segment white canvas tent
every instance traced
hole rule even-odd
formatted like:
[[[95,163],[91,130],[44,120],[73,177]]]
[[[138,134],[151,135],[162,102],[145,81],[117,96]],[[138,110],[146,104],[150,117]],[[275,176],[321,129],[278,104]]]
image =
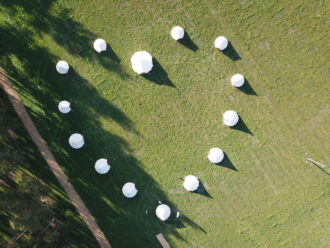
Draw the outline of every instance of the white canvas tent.
[[[141,74],[150,72],[153,66],[152,56],[148,52],[144,51],[140,51],[135,53],[134,53],[131,59],[132,68],[136,73]]]
[[[110,171],[111,166],[108,164],[107,159],[101,158],[96,161],[95,166],[94,166],[97,173],[101,174],[105,174]]]
[[[228,45],[228,41],[226,37],[222,36],[218,36],[220,37],[217,37],[214,43],[215,48],[217,48],[222,51],[223,50],[225,50],[226,49]]]
[[[170,216],[171,214],[171,210],[168,205],[164,204],[159,205],[156,209],[156,215],[159,219],[163,221],[167,220]]]
[[[235,111],[231,110],[226,111],[223,115],[223,123],[228,126],[231,127],[237,124],[239,120],[239,116],[238,115]]]
[[[240,87],[243,86],[243,85],[245,81],[244,76],[241,74],[236,74],[231,77],[231,82],[232,86],[236,87]]]
[[[58,105],[58,108],[61,113],[66,114],[70,112],[71,111],[70,102],[69,102],[65,100],[61,101]]]
[[[210,150],[208,154],[208,157],[209,161],[216,164],[221,162],[224,158],[224,154],[222,150],[219,148],[214,148],[210,149]]]
[[[59,63],[56,64],[56,68],[57,72],[61,74],[65,74],[68,73],[69,69],[69,64],[65,61],[61,61],[63,60],[57,62]]]
[[[77,149],[81,148],[84,144],[84,139],[82,135],[78,133],[75,133],[71,135],[69,139],[69,143],[72,148]]]
[[[127,198],[132,198],[137,195],[138,190],[136,188],[135,184],[131,182],[127,182],[129,183],[125,183],[122,189],[122,191],[123,195]]]
[[[172,28],[171,32],[171,36],[174,40],[178,40],[183,38],[184,36],[184,30],[183,28],[179,26],[176,26]]]
[[[101,39],[97,39],[95,40],[93,45],[96,52],[101,53],[101,52],[106,51],[107,47],[107,44],[105,40]]]
[[[192,175],[189,175],[184,178],[184,182],[183,184],[184,188],[188,191],[192,191],[190,192],[197,190],[199,186],[199,181],[197,177]]]

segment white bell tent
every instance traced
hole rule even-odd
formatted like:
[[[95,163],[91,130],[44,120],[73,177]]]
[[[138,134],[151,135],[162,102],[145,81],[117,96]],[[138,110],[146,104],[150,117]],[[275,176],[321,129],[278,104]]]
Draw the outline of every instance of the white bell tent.
[[[243,85],[245,81],[244,76],[241,74],[236,74],[231,77],[231,82],[232,86],[236,87],[240,87],[243,86]]]
[[[159,205],[156,209],[156,215],[160,220],[165,221],[169,218],[171,214],[171,210],[168,205],[164,204]]]
[[[228,41],[226,37],[222,36],[218,36],[220,37],[217,37],[214,43],[215,48],[217,48],[222,51],[223,50],[225,50],[226,49],[228,45]]]
[[[208,157],[209,161],[216,164],[221,162],[224,158],[224,154],[222,150],[219,148],[214,148],[210,149],[210,150],[208,154]]]
[[[134,53],[131,59],[132,68],[136,73],[141,74],[150,72],[153,66],[153,63],[151,54],[145,51],[140,51],[135,53]]]
[[[125,183],[122,189],[122,191],[123,195],[127,198],[132,198],[137,195],[138,190],[136,188],[135,184],[131,182],[127,182],[129,183]]]
[[[96,52],[101,53],[101,52],[106,51],[107,47],[107,44],[105,40],[101,39],[97,39],[95,40],[93,45]]]
[[[69,64],[65,61],[58,61],[57,65],[56,63],[56,68],[57,72],[61,74],[65,74],[68,73],[69,69]]]
[[[71,111],[70,102],[69,102],[65,100],[61,101],[58,105],[58,108],[61,113],[66,114],[70,112]]]
[[[190,192],[197,190],[199,186],[199,181],[197,177],[192,175],[189,175],[184,178],[184,182],[183,184],[184,188],[188,191],[192,191]]]
[[[96,161],[95,166],[94,166],[97,173],[101,174],[105,174],[110,171],[111,166],[108,164],[107,159],[101,158]]]
[[[176,26],[172,28],[171,33],[171,37],[175,40],[177,41],[178,40],[183,38],[184,36],[184,30],[183,28],[179,26]]]
[[[82,135],[78,133],[75,133],[71,135],[69,139],[69,143],[72,148],[77,149],[81,148],[84,144],[84,139]]]
[[[231,110],[226,111],[223,115],[223,123],[228,126],[231,127],[237,124],[239,120],[239,116],[238,115],[235,111]]]

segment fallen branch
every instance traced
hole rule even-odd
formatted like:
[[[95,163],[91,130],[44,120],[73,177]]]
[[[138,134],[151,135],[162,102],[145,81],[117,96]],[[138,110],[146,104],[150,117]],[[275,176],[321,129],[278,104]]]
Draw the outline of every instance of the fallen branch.
[[[310,162],[318,168],[322,170],[324,172],[330,176],[330,169],[329,167],[314,160],[310,158],[306,158],[308,162],[309,161]]]
[[[28,231],[26,230],[25,230],[19,234],[14,236],[10,241],[8,241],[7,245],[4,246],[4,248],[6,248],[12,246],[18,239]]]

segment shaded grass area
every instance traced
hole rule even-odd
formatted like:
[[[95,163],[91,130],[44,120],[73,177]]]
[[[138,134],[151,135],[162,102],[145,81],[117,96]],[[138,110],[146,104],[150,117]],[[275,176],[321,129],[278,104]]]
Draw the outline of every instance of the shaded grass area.
[[[312,157],[328,164],[329,110],[327,93],[330,87],[325,83],[328,61],[317,51],[322,48],[326,37],[325,24],[324,1],[291,3],[284,1],[230,1],[223,3],[216,1],[152,1],[127,1],[100,2],[58,1],[35,2],[17,1],[4,2],[1,29],[1,62],[9,72],[39,128],[55,155],[114,247],[157,247],[156,233],[163,232],[173,247],[270,247],[278,246],[285,247],[305,246],[310,247],[327,247],[330,242],[327,234],[330,226],[327,214],[329,195],[327,179],[303,163],[306,150]],[[145,77],[133,74],[130,67],[130,56],[137,50],[147,50],[156,58],[154,71]],[[169,223],[161,223],[153,216],[158,200],[168,204],[184,216]],[[204,182],[200,194],[189,194],[183,190],[179,178],[192,173]],[[221,125],[222,112],[232,108],[239,113],[242,120],[234,130]],[[179,44],[170,38],[169,33],[173,25],[182,25],[189,33],[189,38],[193,43]],[[226,159],[218,166],[210,165],[205,157],[209,148],[219,146],[226,152]],[[67,139],[72,132],[81,132],[85,137],[87,146],[75,152],[68,147]],[[113,170],[106,176],[97,176],[92,165],[99,157],[107,157]],[[121,186],[128,181],[134,181],[140,190],[137,198],[127,200],[121,196]],[[231,87],[229,79],[234,73],[241,73],[249,80],[242,92]],[[225,54],[213,49],[213,40],[223,34],[232,42]],[[111,49],[106,54],[96,54],[92,48],[93,40],[98,37],[104,38]],[[72,67],[68,75],[56,75],[55,66],[58,59],[67,60]],[[57,110],[57,103],[64,99],[72,101],[73,112],[68,115],[60,115]]]
[[[26,14],[26,20],[21,20],[13,25],[8,22],[1,26],[2,44],[11,44],[1,50],[2,64],[22,95],[35,103],[36,109],[28,109],[38,127],[46,127],[39,130],[48,139],[48,144],[71,181],[89,208],[104,232],[115,247],[150,246],[157,247],[159,244],[154,235],[161,232],[165,234],[170,233],[181,238],[172,227],[159,222],[153,214],[159,200],[173,207],[174,206],[162,191],[157,183],[142,169],[139,161],[132,155],[132,151],[128,143],[121,136],[105,131],[97,117],[110,119],[132,135],[138,135],[131,120],[118,108],[99,95],[93,86],[72,67],[68,76],[58,75],[54,69],[57,57],[49,52],[47,48],[39,44],[38,37],[38,32],[45,32],[53,36],[55,41],[74,54],[89,60],[90,55],[96,60],[98,64],[108,70],[118,74],[123,78],[128,77],[120,68],[119,61],[111,50],[102,57],[91,55],[90,44],[95,36],[70,18],[68,10],[62,9],[54,15],[47,13],[54,1],[31,2],[16,1],[5,4],[3,8],[10,14],[15,15]],[[130,201],[121,196],[121,186],[128,181],[134,181],[140,189],[139,193],[141,197]],[[86,138],[86,147],[77,151],[69,149],[67,138],[74,132],[82,133]],[[114,171],[105,176],[96,175],[93,166],[96,160],[101,157],[107,157]],[[60,117],[57,111],[57,102],[64,96],[73,102],[74,110],[70,116]],[[30,172],[42,178],[38,167],[31,167]],[[70,33],[70,39],[59,29],[65,27]],[[157,76],[149,78],[157,83],[163,77]],[[26,30],[22,25],[26,22],[30,24]],[[194,223],[189,218],[185,217],[186,222]],[[81,54],[76,49],[86,52]],[[146,216],[146,210],[151,214]]]
[[[52,174],[29,137],[13,109],[5,93],[1,89],[0,94],[1,117],[0,120],[1,125],[0,132],[0,143],[2,148],[0,154],[1,171],[0,180],[1,201],[0,216],[0,246],[5,247],[10,244],[10,240],[27,230],[18,240],[12,243],[10,247],[96,247],[97,244],[87,227],[79,216]],[[52,228],[47,227],[52,218],[56,219],[56,225]],[[44,207],[42,207],[51,203],[48,210]],[[46,199],[48,203],[42,203]]]

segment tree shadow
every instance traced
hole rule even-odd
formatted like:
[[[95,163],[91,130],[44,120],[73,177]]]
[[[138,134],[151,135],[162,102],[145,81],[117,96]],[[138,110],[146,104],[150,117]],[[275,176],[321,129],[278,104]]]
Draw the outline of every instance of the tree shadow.
[[[10,217],[9,219],[8,215],[0,215],[0,232],[5,234],[5,235],[9,237],[12,236],[11,232],[7,231],[10,229]],[[0,245],[4,245],[2,246],[5,247],[5,243],[2,243],[2,241],[0,241]]]
[[[198,186],[197,190],[193,191],[192,193],[198,194],[212,199],[213,197],[209,194],[201,180],[199,180],[199,188]]]
[[[19,171],[30,178],[31,174],[36,176],[50,189],[51,193],[46,195],[55,202],[51,210],[56,218],[62,222],[61,228],[66,230],[60,231],[58,227],[49,232],[57,232],[59,244],[63,247],[68,245],[73,246],[78,245],[85,248],[90,247],[97,247],[97,242],[93,237],[85,224],[80,218],[72,204],[68,200],[62,189],[40,155],[26,131],[17,116],[7,97],[1,89],[0,94],[1,116],[4,118],[0,129],[1,153],[2,167],[4,160],[10,160],[11,171]],[[13,229],[12,225],[6,225],[1,221],[2,217],[9,221],[13,217],[11,212],[0,211],[0,221],[1,225],[0,232],[11,238],[17,235],[17,230]],[[46,239],[34,239],[33,237],[28,243],[24,237],[14,243],[20,247],[50,247],[49,244],[44,246],[37,246]],[[7,150],[10,157],[4,157],[3,152]],[[14,187],[9,186],[11,190],[16,190],[17,185]],[[34,205],[43,204],[40,202],[34,201]],[[22,188],[19,190],[24,190],[25,186],[19,185]],[[27,208],[32,209],[32,206],[27,206]],[[1,108],[7,105],[7,109]],[[5,241],[4,246],[9,243]],[[6,135],[9,130],[10,135]],[[5,134],[3,131],[7,131]],[[2,193],[6,193],[4,190]]]
[[[48,25],[45,29],[46,32],[50,32],[55,40],[58,44],[66,49],[68,53],[85,58],[91,58],[102,66],[109,71],[118,73],[122,77],[128,78],[129,74],[125,72],[124,68],[120,64],[121,60],[115,52],[112,47],[108,42],[107,45],[107,50],[100,54],[95,51],[93,47],[94,40],[98,37],[88,30],[84,28],[81,24],[75,21],[69,17],[71,12],[70,10],[65,9],[57,16],[47,15]]]
[[[161,233],[183,239],[174,227],[155,218],[154,213],[156,200],[160,199],[175,208],[159,185],[143,168],[143,164],[135,158],[133,150],[124,138],[108,131],[100,119],[107,118],[107,123],[115,123],[133,135],[139,135],[132,122],[117,106],[106,99],[81,75],[74,68],[70,68],[68,75],[60,75],[56,73],[55,65],[59,58],[37,42],[34,37],[43,32],[50,34],[59,45],[69,50],[73,49],[72,54],[85,58],[88,63],[90,56],[96,56],[90,38],[84,39],[82,35],[92,35],[87,31],[81,32],[85,29],[77,24],[68,24],[68,29],[73,29],[71,33],[61,34],[62,30],[58,27],[67,23],[74,23],[67,14],[63,14],[61,19],[57,15],[53,18],[49,11],[52,1],[47,1],[49,8],[44,4],[39,5],[34,2],[14,0],[14,2],[27,9],[26,13],[31,21],[31,25],[28,29],[6,23],[0,27],[1,36],[0,59],[2,65],[13,81],[17,90],[27,98],[30,104],[27,110],[61,166],[95,218],[111,244],[115,247],[156,247],[160,245],[154,235]],[[21,146],[26,155],[32,162],[23,164],[24,169],[53,186],[65,200],[63,204],[68,205],[67,198],[43,160],[36,153],[34,146],[23,129],[21,136]],[[158,61],[154,60],[154,67],[149,79],[157,84],[175,87]],[[127,199],[122,195],[121,188],[127,181],[135,181],[140,191],[135,199]],[[68,144],[68,138],[74,132],[80,132],[84,135],[86,146],[80,150],[71,149]],[[106,157],[113,168],[105,175],[100,175],[95,172],[94,166],[95,160]],[[65,99],[71,99],[73,111],[65,116],[59,113],[57,107],[59,101]],[[75,226],[73,231],[78,235],[80,231],[84,231],[84,236],[91,238],[79,220],[80,225]],[[145,218],[145,211],[148,207],[153,210],[153,218]],[[69,40],[81,37],[83,40],[79,47]],[[189,218],[185,217],[184,224],[199,228]],[[99,54],[100,65],[104,66],[102,59],[114,59],[109,55],[103,56]],[[15,10],[8,7],[9,14],[13,16],[14,21],[19,19],[15,14]],[[46,27],[39,28],[40,22],[44,17],[47,21]],[[67,212],[57,213],[65,219]],[[74,213],[74,208],[70,205],[67,209]],[[117,73],[125,75],[119,69]],[[60,13],[70,12],[65,10]]]
[[[239,90],[244,93],[248,95],[253,95],[257,96],[257,94],[253,88],[252,87],[248,80],[248,79],[245,78],[245,82],[244,82],[243,86],[237,88],[235,89]]]
[[[235,170],[233,171],[238,171],[231,161],[230,159],[227,155],[226,153],[225,156],[225,157],[223,161],[219,163],[216,164],[216,165],[227,168],[228,169]]]
[[[235,49],[230,41],[228,41],[228,45],[226,49],[222,51],[220,50],[218,50],[229,58],[234,61],[240,60],[241,58],[237,51]]]
[[[198,47],[193,41],[188,33],[188,32],[185,31],[184,37],[183,38],[178,40],[178,44],[179,43],[182,45],[195,52],[198,50]]]
[[[41,37],[40,33],[46,33],[51,36],[56,43],[63,48],[70,54],[84,58],[93,58],[93,60],[109,71],[118,73],[122,77],[129,77],[129,75],[120,64],[121,61],[109,43],[107,43],[107,50],[102,54],[97,54],[93,47],[93,42],[98,36],[85,28],[84,28],[82,24],[76,21],[71,18],[72,11],[67,8],[59,8],[55,11],[50,11],[56,0],[37,0],[33,1],[15,0],[11,1],[4,1],[4,6],[7,6],[7,11],[12,13],[13,17],[17,12],[16,7],[19,6],[24,8],[30,18],[29,20],[30,26],[35,30],[39,30],[34,34]],[[20,30],[27,35],[22,36],[26,39],[32,38],[30,32],[33,30],[25,29]]]
[[[0,182],[2,185],[2,186],[6,188],[17,189],[17,183],[13,180],[12,179],[10,176],[4,175],[0,175]],[[2,162],[3,164],[3,161]]]
[[[238,130],[244,132],[253,136],[254,135],[252,131],[248,128],[241,116],[239,116],[239,120],[237,124],[234,126],[230,127],[231,129]]]
[[[151,71],[151,72],[145,74],[141,74],[144,78],[155,83],[159,85],[163,85],[172,87],[176,87],[175,86],[171,80],[169,78],[167,73],[161,65],[156,58],[153,58],[153,67]]]
[[[66,77],[62,79],[63,87],[60,88],[60,90],[66,90],[66,93],[75,104],[76,107],[83,108],[89,107],[94,109],[100,115],[110,118],[121,125],[124,129],[133,133],[138,134],[138,132],[135,128],[132,122],[118,107],[113,104],[110,104],[106,99],[99,95],[95,88],[91,87],[88,81],[80,75],[73,68],[70,72],[70,77]],[[62,75],[56,75],[57,77]],[[71,87],[67,86],[71,84]]]

